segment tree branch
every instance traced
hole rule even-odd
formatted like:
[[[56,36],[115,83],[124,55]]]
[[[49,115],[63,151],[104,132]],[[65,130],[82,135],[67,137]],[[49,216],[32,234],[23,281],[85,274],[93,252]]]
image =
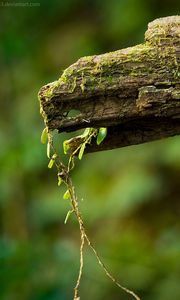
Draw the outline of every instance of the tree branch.
[[[180,16],[173,16],[171,17],[161,18],[149,23],[148,28],[145,34],[145,43],[136,46],[100,55],[96,55],[82,58],[65,70],[60,79],[41,88],[39,95],[41,110],[46,125],[51,129],[58,129],[59,132],[67,131],[74,131],[81,128],[92,127],[108,127],[108,135],[101,145],[97,146],[95,140],[86,148],[86,152],[91,152],[100,150],[111,149],[150,141],[174,135],[180,134]],[[78,139],[72,140],[72,146]]]

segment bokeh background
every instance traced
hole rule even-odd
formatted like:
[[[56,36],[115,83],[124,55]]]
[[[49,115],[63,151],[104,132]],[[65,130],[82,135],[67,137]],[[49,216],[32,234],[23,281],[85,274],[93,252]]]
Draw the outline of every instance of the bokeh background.
[[[62,199],[64,188],[58,188],[55,171],[47,169],[46,148],[40,142],[40,135],[44,125],[40,115],[37,94],[41,86],[58,78],[64,69],[81,57],[115,50],[142,42],[147,23],[157,17],[180,14],[179,0],[67,0],[37,1],[38,5],[15,6],[6,2],[0,2],[0,167],[0,300],[71,300],[79,266],[79,237],[78,224],[73,217],[64,226],[64,219],[69,207],[68,201]],[[89,234],[103,260],[116,277],[120,279],[121,283],[136,291],[145,300],[180,300],[180,140],[179,136],[161,141],[104,152],[86,155],[76,167],[72,174],[80,201],[81,208]],[[81,287],[81,299],[87,300],[116,299],[128,300],[132,298],[113,285],[104,275],[92,253],[87,248],[84,274]],[[60,135],[58,141],[59,149],[61,153],[64,136]]]

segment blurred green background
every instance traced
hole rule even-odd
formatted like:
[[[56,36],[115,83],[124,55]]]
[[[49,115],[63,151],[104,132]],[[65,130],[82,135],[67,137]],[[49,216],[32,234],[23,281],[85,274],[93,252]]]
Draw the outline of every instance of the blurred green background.
[[[179,0],[68,0],[36,1],[39,6],[7,6],[0,2],[0,95],[1,99],[0,140],[0,300],[71,300],[79,266],[79,236],[78,225],[73,216],[65,226],[64,219],[70,204],[62,198],[64,188],[57,188],[55,171],[47,169],[46,147],[40,144],[40,135],[44,125],[40,115],[37,94],[41,86],[58,78],[64,69],[81,57],[115,50],[142,42],[148,22],[158,17],[180,14]],[[120,279],[121,283],[136,291],[145,300],[180,300],[180,150],[180,137],[173,137],[162,141],[84,156],[73,172],[73,176],[80,202],[81,209],[85,219],[89,234],[103,260],[116,277]],[[127,300],[132,298],[114,286],[104,275],[91,252],[87,248],[85,267],[81,288],[81,299],[94,300],[120,299]],[[59,138],[59,151],[62,151],[63,134]]]

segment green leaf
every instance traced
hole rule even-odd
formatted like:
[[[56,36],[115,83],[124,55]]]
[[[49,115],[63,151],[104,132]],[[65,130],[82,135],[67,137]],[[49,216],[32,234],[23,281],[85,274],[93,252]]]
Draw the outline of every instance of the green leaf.
[[[66,139],[63,143],[64,154],[68,154],[67,153],[69,149],[69,145],[67,140]]]
[[[99,130],[97,137],[97,141],[96,139],[97,145],[101,145],[100,144],[105,138],[107,134],[107,128],[103,127],[102,126]]]
[[[54,164],[54,159],[52,159],[49,161],[48,168],[52,168]]]
[[[69,159],[68,166],[68,170],[72,170],[74,168],[75,164],[74,160],[74,156],[71,155]]]
[[[44,144],[47,142],[48,134],[48,129],[49,128],[45,127],[42,132],[41,137],[41,143]]]
[[[69,200],[71,198],[69,190],[68,190],[64,193],[63,198],[65,200]]]
[[[47,157],[50,158],[50,143],[48,141],[47,146]]]
[[[89,134],[91,130],[91,128],[86,128],[81,136],[82,137],[87,137]]]
[[[70,216],[73,212],[73,210],[69,210],[67,214],[65,219],[64,224],[66,224]]]
[[[58,176],[58,186],[60,186],[62,182],[62,180],[60,176]]]
[[[55,160],[57,156],[57,154],[54,154],[50,160],[48,166],[48,168],[52,168],[54,164]]]
[[[87,143],[83,143],[80,149],[78,157],[80,161],[81,160],[83,156],[86,144]]]

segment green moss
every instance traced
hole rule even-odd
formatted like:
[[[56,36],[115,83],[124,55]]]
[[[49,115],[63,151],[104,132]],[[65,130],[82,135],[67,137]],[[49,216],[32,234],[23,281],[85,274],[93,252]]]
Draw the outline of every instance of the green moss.
[[[95,56],[85,56],[81,58],[80,58],[77,63],[88,63],[88,64],[92,62],[93,62]]]
[[[41,98],[44,98],[46,102],[47,101],[52,100],[50,99],[54,96],[54,92],[53,94],[55,88],[59,85],[59,82],[57,81],[55,81],[45,86],[44,89],[43,94],[42,92]]]
[[[173,90],[172,94],[172,98],[176,100],[179,100],[180,98],[180,89],[178,90]]]
[[[74,66],[71,66],[65,70],[59,79],[63,81],[65,83],[67,83],[69,79],[72,75],[74,70],[73,67]]]
[[[41,89],[38,95],[38,97],[40,104],[40,113],[42,116],[44,120],[45,125],[48,125],[48,117],[54,110],[55,109],[53,104],[51,101],[54,95],[54,89],[60,84],[58,83],[60,82],[56,81],[49,84],[48,84]]]
[[[110,75],[106,77],[107,82],[111,84],[113,81],[113,76]]]
[[[66,85],[66,89],[68,93],[73,93],[76,87],[77,76],[76,75],[76,71],[74,67],[74,65],[71,66],[65,70],[59,79],[59,87],[61,84],[65,84]]]
[[[112,85],[117,83],[120,79],[120,77],[124,78],[126,76],[136,77],[139,76],[145,76],[149,74],[155,74],[157,69],[162,63],[167,70],[175,70],[173,74],[175,76],[177,76],[177,69],[178,69],[176,57],[173,46],[163,50],[160,48],[150,44],[147,41],[146,43],[125,49],[113,52],[107,53],[103,55],[97,56],[90,56],[84,57],[80,59],[73,65],[64,71],[63,75],[61,76],[60,81],[66,85],[65,90],[69,93],[73,93],[77,85],[81,88],[82,93],[84,93],[85,89],[93,91],[98,90],[104,90],[111,87]],[[156,60],[156,65],[151,63]]]

